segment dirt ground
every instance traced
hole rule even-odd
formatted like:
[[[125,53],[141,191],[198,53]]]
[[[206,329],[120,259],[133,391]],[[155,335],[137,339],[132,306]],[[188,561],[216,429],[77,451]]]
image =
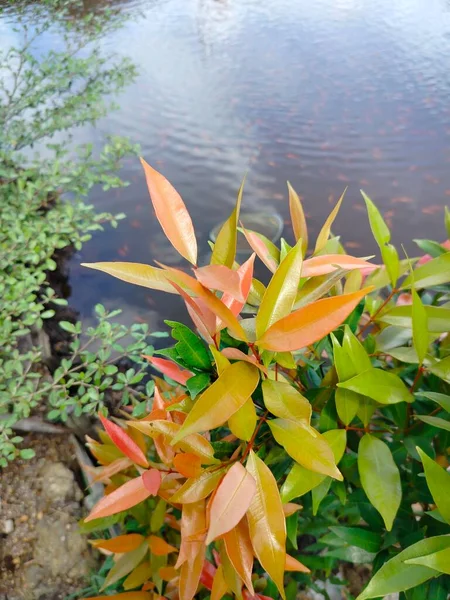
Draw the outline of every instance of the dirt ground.
[[[0,600],[63,600],[69,594],[82,589],[95,563],[90,553],[85,536],[79,535],[77,523],[83,514],[82,501],[83,497],[82,482],[78,480],[79,467],[75,457],[75,451],[68,434],[30,434],[25,438],[24,447],[32,447],[37,455],[31,460],[17,460],[0,473]]]

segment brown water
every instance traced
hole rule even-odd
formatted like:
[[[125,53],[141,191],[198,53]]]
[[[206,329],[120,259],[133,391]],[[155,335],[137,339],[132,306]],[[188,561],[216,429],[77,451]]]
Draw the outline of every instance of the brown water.
[[[122,9],[138,15],[123,30],[109,35],[102,42],[105,48],[129,55],[140,68],[139,78],[119,99],[122,109],[102,121],[97,128],[84,129],[75,139],[99,144],[105,134],[126,135],[141,145],[144,158],[166,175],[182,195],[192,215],[206,261],[208,232],[230,213],[242,175],[248,171],[243,205],[245,212],[279,213],[286,223],[283,234],[289,240],[286,179],[302,194],[312,233],[316,233],[345,186],[350,188],[335,227],[352,254],[363,256],[375,250],[359,191],[360,186],[375,200],[392,226],[394,241],[412,249],[411,238],[420,237],[444,238],[443,206],[450,201],[450,3],[446,0],[215,0],[138,0],[124,3]],[[171,263],[173,255],[152,213],[140,163],[136,159],[125,164],[122,175],[133,183],[123,191],[93,194],[91,200],[101,209],[128,214],[118,230],[96,235],[71,262],[72,303],[87,317],[96,301],[112,306],[123,305],[126,319],[140,316],[160,326],[159,312],[167,318],[177,318],[181,303],[162,294],[124,284],[79,266],[80,261],[121,260],[149,262],[156,258]]]

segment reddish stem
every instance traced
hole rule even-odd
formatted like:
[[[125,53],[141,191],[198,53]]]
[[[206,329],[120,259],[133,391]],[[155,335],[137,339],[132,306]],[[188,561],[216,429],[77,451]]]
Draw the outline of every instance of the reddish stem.
[[[259,422],[253,433],[253,434],[245,449],[245,450],[241,459],[241,463],[243,463],[253,447],[258,433],[261,427],[266,420],[269,413],[269,411],[266,411],[262,417],[261,417]]]
[[[361,337],[368,327],[372,324],[374,320],[389,302],[398,290],[394,289],[390,292],[390,293],[386,299],[382,304],[369,319],[367,322],[359,332],[357,337]]]

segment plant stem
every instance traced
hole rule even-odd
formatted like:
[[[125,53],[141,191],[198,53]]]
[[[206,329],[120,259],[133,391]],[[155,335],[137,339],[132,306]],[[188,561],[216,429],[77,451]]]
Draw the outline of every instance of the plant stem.
[[[398,290],[397,289],[393,289],[385,300],[382,304],[369,319],[367,322],[359,332],[357,337],[361,337],[374,320],[383,309],[389,302]]]
[[[262,417],[261,417],[259,422],[253,433],[251,438],[246,447],[242,457],[241,458],[241,463],[243,463],[253,447],[258,433],[262,425],[266,420],[269,413],[269,411],[266,411]]]

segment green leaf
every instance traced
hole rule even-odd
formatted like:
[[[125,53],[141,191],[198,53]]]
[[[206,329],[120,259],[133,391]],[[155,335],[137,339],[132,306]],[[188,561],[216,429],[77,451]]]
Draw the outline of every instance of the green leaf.
[[[414,239],[413,241],[418,245],[420,249],[424,251],[425,253],[430,255],[434,258],[443,254],[447,251],[442,245],[434,241],[425,239]]]
[[[431,416],[419,415],[415,415],[415,417],[424,422],[434,427],[448,431],[450,431],[450,421],[437,417]]]
[[[228,419],[228,425],[231,432],[239,439],[249,441],[251,438],[257,423],[257,416],[254,404],[252,398],[249,398],[241,408]]]
[[[186,385],[190,395],[193,400],[208,386],[210,382],[210,378],[209,374],[205,373],[201,373],[194,376],[187,380]]]
[[[448,357],[438,360],[430,366],[428,368],[429,372],[430,371],[441,379],[449,383],[450,383],[450,356],[446,356]]]
[[[446,549],[430,554],[412,559],[407,560],[406,563],[409,565],[419,565],[427,567],[433,569],[442,573],[450,574],[450,548],[446,548]]]
[[[210,264],[224,265],[232,269],[235,258],[237,241],[237,228],[239,220],[240,209],[245,181],[245,176],[239,189],[237,198],[236,205],[227,221],[223,224],[218,234],[215,242]]]
[[[385,371],[376,368],[372,368],[358,375],[347,381],[338,383],[338,387],[353,391],[368,397],[382,404],[394,404],[400,402],[413,402],[414,398],[400,378],[390,371]]]
[[[35,451],[32,449],[22,449],[24,450],[20,450],[19,454],[21,459],[28,460],[34,458],[35,454]]]
[[[435,333],[446,333],[448,330],[448,324],[450,321],[450,308],[442,306],[424,306],[428,322],[428,331]],[[412,306],[410,305],[396,307],[380,315],[376,320],[385,323],[399,327],[410,329],[412,329]]]
[[[367,551],[361,548],[353,546],[344,546],[346,547],[336,548],[330,551],[326,552],[325,556],[334,558],[355,564],[370,564],[374,561],[376,554]]]
[[[413,339],[413,343],[419,359],[420,364],[422,364],[426,355],[428,347],[428,320],[425,308],[419,296],[413,287],[412,290],[412,319]]]
[[[382,540],[381,535],[366,528],[358,527],[332,526],[329,529],[348,544],[351,546],[356,546],[364,549],[372,553],[377,553],[381,546]]]
[[[450,413],[450,396],[443,394],[435,392],[424,392],[422,391],[417,393],[417,395],[422,396],[435,402],[441,406],[445,410]]]
[[[450,211],[448,207],[446,205],[445,210],[445,225],[447,233],[448,239],[450,239]]]
[[[438,574],[436,570],[425,566],[408,564],[407,561],[429,554],[450,548],[450,535],[442,535],[420,541],[410,546],[385,563],[373,577],[364,591],[358,596],[357,600],[366,600],[372,598],[376,598],[383,597],[388,594],[401,592],[417,586]]]
[[[174,321],[165,321],[166,324],[172,328],[172,337],[179,341],[175,346],[179,356],[188,367],[196,368],[202,370],[211,370],[211,359],[205,346],[199,337],[185,325]]]
[[[353,365],[356,374],[363,372],[371,368],[371,361],[364,347],[351,330],[349,326],[345,324],[344,336],[342,346],[343,350],[347,353]]]
[[[414,271],[413,276],[409,275],[402,283],[401,289],[410,288],[413,284],[416,289],[428,288],[450,282],[450,251],[418,267]]]
[[[370,434],[365,434],[360,441],[358,451],[358,468],[362,486],[372,505],[376,508],[383,518],[387,530],[390,531],[401,502],[402,492],[400,474],[388,446],[382,441]]]
[[[392,244],[388,244],[381,246],[381,254],[384,265],[385,264],[387,272],[389,276],[390,282],[393,288],[395,288],[400,274],[400,263],[397,250]]]
[[[391,236],[389,229],[386,224],[378,209],[371,199],[367,196],[363,190],[360,191],[365,201],[369,219],[370,226],[374,237],[380,249],[386,244],[389,243]]]
[[[336,410],[340,419],[345,425],[349,425],[355,417],[359,409],[361,396],[353,391],[341,388],[337,388],[335,392],[335,402]]]
[[[430,491],[433,497],[435,503],[442,517],[450,524],[450,474],[427,455],[420,447],[415,447],[422,461],[424,468],[426,480]]]
[[[331,477],[325,477],[322,482],[311,491],[312,496],[313,516],[316,516],[319,508],[322,501],[327,495],[329,491],[332,481]]]

